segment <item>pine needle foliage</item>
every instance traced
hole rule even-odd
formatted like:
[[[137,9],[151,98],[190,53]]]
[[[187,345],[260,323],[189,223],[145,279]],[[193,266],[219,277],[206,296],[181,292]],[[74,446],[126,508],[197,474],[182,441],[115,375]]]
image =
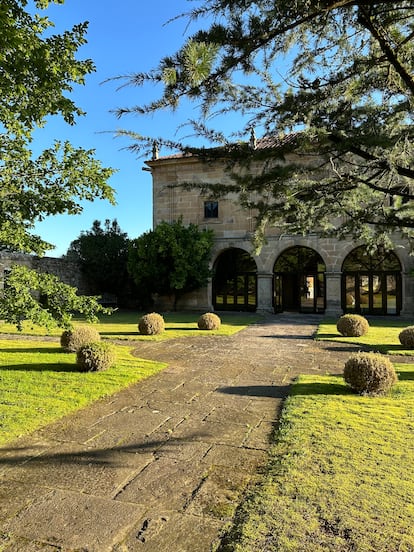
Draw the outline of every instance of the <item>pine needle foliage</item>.
[[[372,244],[390,246],[389,230],[397,230],[411,238],[414,226],[413,162],[414,156],[413,98],[414,92],[414,5],[412,1],[335,0],[283,0],[276,2],[265,0],[205,0],[187,15],[201,27],[185,41],[179,51],[161,60],[159,66],[149,73],[139,73],[126,82],[136,85],[156,84],[160,93],[158,98],[137,108],[119,110],[119,116],[135,112],[149,116],[167,108],[177,110],[182,102],[192,101],[199,114],[189,122],[198,137],[216,140],[207,154],[211,157],[228,158],[233,176],[238,175],[238,167],[266,159],[262,174],[233,182],[243,204],[257,209],[257,228],[273,223],[291,233],[306,233],[316,228],[323,234],[359,239]],[[159,144],[203,157],[207,153],[165,136],[136,136],[130,149],[148,152],[155,138]],[[282,147],[252,148],[247,138],[253,126],[265,136],[295,136]],[[240,128],[234,129],[233,135],[220,131],[219,116],[240,114]],[[275,161],[289,159],[288,167]]]

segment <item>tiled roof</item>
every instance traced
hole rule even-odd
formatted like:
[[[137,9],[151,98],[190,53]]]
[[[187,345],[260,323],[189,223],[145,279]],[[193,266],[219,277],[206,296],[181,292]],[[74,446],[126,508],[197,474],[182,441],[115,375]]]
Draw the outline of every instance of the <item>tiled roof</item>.
[[[270,149],[275,149],[289,144],[293,144],[297,137],[299,133],[296,132],[284,135],[268,135],[257,139],[255,143],[255,149],[261,150]],[[191,152],[186,153],[177,153],[158,157],[158,158],[149,160],[149,161],[191,158],[195,154],[189,153]],[[212,148],[210,149],[218,151],[223,148],[218,147],[216,148]],[[245,145],[248,143],[247,142],[241,143]],[[233,144],[236,146],[238,144]]]
[[[275,149],[282,146],[294,143],[299,133],[295,132],[297,133],[292,133],[278,136],[274,135],[268,135],[261,138],[257,139],[256,145],[256,149]]]

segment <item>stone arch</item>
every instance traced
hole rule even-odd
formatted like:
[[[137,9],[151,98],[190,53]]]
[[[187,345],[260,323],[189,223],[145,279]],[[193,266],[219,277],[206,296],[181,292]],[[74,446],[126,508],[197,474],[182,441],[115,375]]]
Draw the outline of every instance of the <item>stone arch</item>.
[[[248,311],[255,311],[257,307],[257,266],[255,261],[251,255],[242,249],[236,248],[228,248],[220,253],[215,260],[213,267],[212,290],[212,301],[215,310]]]
[[[374,254],[369,254],[364,246],[359,246],[351,251],[345,258],[342,265],[341,300],[341,305],[344,312],[365,314],[388,315],[392,314],[396,315],[400,314],[402,302],[402,271],[401,264],[396,254],[392,251],[383,251],[379,250]]]
[[[296,245],[288,248],[281,253],[276,260],[273,268],[274,282],[273,305],[275,312],[290,311],[324,313],[326,306],[326,280],[325,275],[326,265],[320,254],[310,247]]]

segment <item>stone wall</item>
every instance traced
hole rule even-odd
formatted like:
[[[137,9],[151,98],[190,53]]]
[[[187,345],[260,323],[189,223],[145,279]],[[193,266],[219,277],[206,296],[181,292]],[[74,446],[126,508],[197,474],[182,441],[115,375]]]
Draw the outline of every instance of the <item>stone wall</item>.
[[[87,295],[89,291],[87,286],[77,264],[73,262],[58,258],[48,257],[41,257],[17,253],[0,252],[0,285],[3,286],[3,278],[13,265],[22,265],[40,272],[53,274],[59,277],[65,283],[78,289],[78,293]]]

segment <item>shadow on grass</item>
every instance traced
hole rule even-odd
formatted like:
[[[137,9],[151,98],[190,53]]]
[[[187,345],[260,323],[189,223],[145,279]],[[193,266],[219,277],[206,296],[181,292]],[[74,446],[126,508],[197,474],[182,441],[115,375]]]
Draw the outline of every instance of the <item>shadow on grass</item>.
[[[317,395],[347,395],[354,394],[352,390],[343,383],[339,383],[340,381],[343,382],[342,377],[338,377],[338,383],[321,382],[307,383],[297,383],[292,387],[291,394],[292,396],[296,396],[300,395],[304,396]]]
[[[399,371],[397,368],[396,370],[398,374],[398,380],[401,381],[414,381],[414,371]]]
[[[362,351],[366,352],[374,350],[372,348],[365,345],[352,343],[346,344],[342,344],[338,343],[337,345],[331,345],[333,346],[323,344],[323,351],[342,352],[347,352],[352,353]]]
[[[17,371],[32,372],[61,372],[72,373],[76,372],[79,373],[79,369],[76,364],[66,364],[54,363],[52,364],[29,364],[9,365],[1,366],[0,373],[3,371],[12,371],[19,372]]]
[[[410,350],[406,349],[401,345],[380,345],[378,346],[377,346],[380,351],[386,354],[392,354],[410,356],[414,356],[414,350]]]
[[[21,354],[28,354],[26,353],[35,354],[71,354],[69,353],[65,353],[62,348],[55,347],[45,348],[41,347],[37,348],[31,347],[9,348],[0,348],[0,353],[3,352],[3,353],[12,354],[16,353]]]
[[[383,354],[403,356],[410,356],[414,357],[414,350],[410,350],[404,349],[402,345],[382,344],[371,344],[359,343],[335,340],[331,341],[316,340],[323,348],[324,350],[333,351],[352,351],[352,349],[368,352],[375,352]]]
[[[101,337],[112,336],[129,336],[138,337],[138,336],[142,337],[142,334],[140,334],[136,331],[129,332],[115,331],[111,332],[107,331],[101,331],[100,333]]]
[[[197,326],[191,327],[178,327],[170,326],[164,330],[167,334],[169,331],[173,331],[186,332],[190,331],[194,332],[198,332],[203,331],[196,327]]]

